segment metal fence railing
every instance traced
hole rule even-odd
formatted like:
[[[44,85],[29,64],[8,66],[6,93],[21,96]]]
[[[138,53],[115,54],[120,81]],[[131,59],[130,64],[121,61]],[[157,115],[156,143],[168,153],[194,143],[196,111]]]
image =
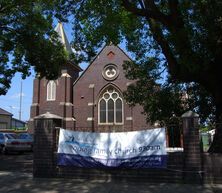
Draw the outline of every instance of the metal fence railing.
[[[207,152],[211,145],[214,139],[214,137],[216,133],[219,128],[222,128],[222,123],[217,123],[215,124],[211,124],[203,126],[200,127],[200,135],[201,147],[203,152]]]

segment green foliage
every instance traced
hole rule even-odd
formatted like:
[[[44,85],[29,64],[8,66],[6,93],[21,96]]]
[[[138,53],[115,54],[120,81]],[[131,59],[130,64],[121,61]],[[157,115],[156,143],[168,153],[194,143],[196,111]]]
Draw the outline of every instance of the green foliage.
[[[11,129],[15,131],[27,131],[27,127],[12,127]]]
[[[137,80],[135,83],[130,85],[127,90],[124,94],[125,98],[128,102],[128,103],[132,105],[139,104],[143,106],[144,112],[147,116],[147,121],[154,123],[157,119],[161,124],[170,124],[173,117],[179,117],[187,110],[187,105],[185,100],[180,100],[183,98],[184,92],[181,92],[183,88],[179,85],[171,84],[158,84],[153,77],[158,78],[158,75],[156,68],[156,63],[158,62],[155,58],[151,58],[145,63],[139,65],[133,62],[125,63],[123,67],[126,71],[126,77],[131,80]]]
[[[128,78],[138,80],[135,84],[130,86],[125,94],[126,99],[132,104],[138,103],[142,105],[147,116],[148,120],[154,121],[158,119],[166,121],[173,115],[179,116],[188,109],[194,110],[200,114],[202,122],[213,120],[222,114],[222,94],[221,89],[218,83],[222,81],[222,77],[220,74],[220,68],[222,48],[222,41],[221,37],[222,27],[222,5],[221,1],[212,0],[184,1],[171,0],[167,1],[143,0],[137,0],[133,1],[129,0],[79,0],[66,2],[68,9],[73,17],[73,31],[74,36],[73,45],[77,51],[82,52],[79,56],[79,60],[89,61],[103,44],[108,44],[112,42],[115,44],[125,43],[127,49],[133,57],[134,63],[125,64],[125,70]]]
[[[167,123],[172,115],[179,116],[188,109],[194,110],[200,114],[202,121],[218,119],[222,114],[222,93],[220,83],[222,79],[220,73],[222,46],[222,11],[222,1],[210,0],[185,1],[171,0],[166,1],[144,0],[75,0],[53,0],[32,0],[28,1],[14,0],[0,0],[0,9],[0,94],[4,94],[9,87],[12,76],[17,72],[22,72],[24,78],[29,75],[31,66],[43,76],[53,79],[58,75],[59,64],[63,63],[68,57],[57,40],[52,27],[52,22],[55,17],[63,22],[68,15],[73,25],[73,43],[76,53],[72,58],[75,62],[88,61],[92,59],[102,45],[112,42],[116,44],[125,43],[127,49],[133,57],[134,63],[125,64],[124,68],[129,79],[136,79],[135,84],[130,86],[124,97],[132,104],[140,103],[144,108],[144,112],[150,121],[161,120]]]
[[[211,129],[207,126],[202,126],[201,128],[200,126],[200,131],[201,133],[205,133]]]
[[[188,97],[187,102],[189,104],[189,108],[192,109],[193,109],[199,114],[201,119],[201,123],[205,124],[209,124],[208,125],[215,122],[216,120],[216,116],[215,118],[216,112],[216,108],[214,103],[213,102],[212,97],[201,85],[193,83],[191,83],[186,85],[186,92]]]
[[[5,94],[10,87],[11,80],[16,72],[21,72],[23,79],[30,74],[30,71],[33,66],[35,71],[40,73],[41,76],[45,76],[50,79],[54,79],[58,76],[59,66],[66,61],[67,57],[63,48],[59,41],[57,40],[57,36],[52,27],[53,19],[56,18],[63,20],[61,13],[64,2],[60,1],[46,0],[0,0],[0,95]],[[57,10],[61,9],[61,11]]]

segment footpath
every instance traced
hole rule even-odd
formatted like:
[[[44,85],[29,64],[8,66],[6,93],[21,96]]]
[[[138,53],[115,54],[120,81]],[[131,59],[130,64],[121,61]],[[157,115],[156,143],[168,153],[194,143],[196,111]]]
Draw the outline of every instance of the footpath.
[[[148,183],[143,183],[122,182],[107,180],[106,181],[100,180],[87,180],[67,179],[45,178],[33,178],[32,173],[28,172],[6,171],[0,171],[0,193],[63,193],[111,193],[222,193],[222,184],[193,185],[189,184],[180,184],[158,183],[154,184]]]

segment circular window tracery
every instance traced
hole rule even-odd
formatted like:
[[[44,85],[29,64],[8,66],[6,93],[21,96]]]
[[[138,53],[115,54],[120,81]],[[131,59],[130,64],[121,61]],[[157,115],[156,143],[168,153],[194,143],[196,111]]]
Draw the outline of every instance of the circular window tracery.
[[[108,80],[113,80],[118,77],[119,72],[116,65],[112,64],[109,64],[105,66],[102,73],[103,77]]]
[[[109,89],[103,94],[103,98],[106,100],[109,100],[110,98],[114,100],[115,100],[120,97],[118,92],[113,89]]]

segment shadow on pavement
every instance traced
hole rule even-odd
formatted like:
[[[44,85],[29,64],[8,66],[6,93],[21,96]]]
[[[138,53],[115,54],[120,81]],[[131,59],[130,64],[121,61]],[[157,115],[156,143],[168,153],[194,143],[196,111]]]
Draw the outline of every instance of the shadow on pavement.
[[[72,193],[70,192],[79,193],[175,193],[218,193],[222,192],[222,185],[208,185],[200,186],[202,185],[179,184],[171,184],[163,183],[153,184],[141,182],[137,183],[129,182],[122,182],[115,180],[86,180],[69,179],[47,178],[33,178],[32,173],[33,156],[32,153],[26,153],[22,155],[11,154],[13,155],[4,155],[0,154],[0,193],[61,193]]]
[[[33,169],[33,154],[32,152],[28,152],[20,155],[15,153],[7,155],[1,154],[0,155],[0,171],[14,171],[25,172],[32,173]]]
[[[199,185],[181,184],[170,184],[162,183],[158,184],[142,183],[135,183],[111,181],[106,181],[80,180],[73,179],[43,178],[32,178],[32,173],[26,173],[16,172],[0,172],[0,192],[9,193],[7,192],[14,193],[61,193],[71,192],[78,193],[174,193],[172,192],[179,193],[219,193],[222,189],[222,185],[213,186],[209,185],[205,185],[203,186]]]

